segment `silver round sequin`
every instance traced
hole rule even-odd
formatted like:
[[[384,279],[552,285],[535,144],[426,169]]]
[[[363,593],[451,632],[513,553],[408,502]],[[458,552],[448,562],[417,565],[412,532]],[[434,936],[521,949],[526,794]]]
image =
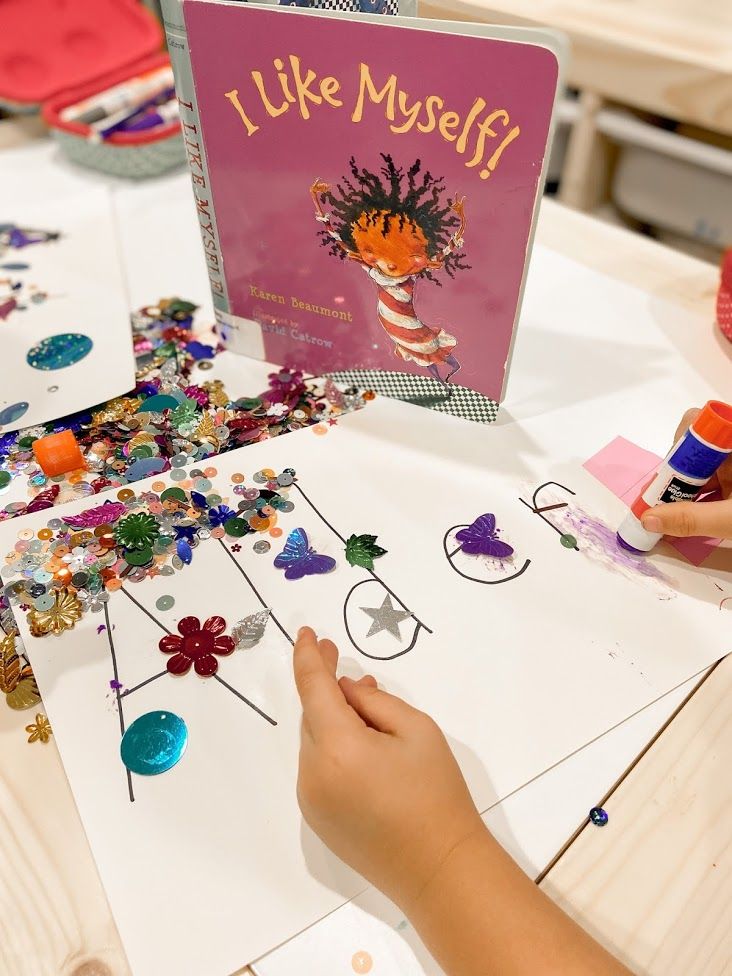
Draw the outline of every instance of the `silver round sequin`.
[[[253,544],[253,551],[258,554],[263,554],[269,552],[271,548],[271,544],[266,540],[260,540]]]

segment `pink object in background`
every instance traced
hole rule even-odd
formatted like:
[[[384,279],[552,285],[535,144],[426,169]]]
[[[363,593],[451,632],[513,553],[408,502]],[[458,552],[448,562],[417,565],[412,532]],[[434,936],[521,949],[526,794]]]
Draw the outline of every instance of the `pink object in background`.
[[[724,253],[721,268],[721,278],[716,303],[716,320],[720,329],[727,339],[732,341],[732,247]]]
[[[633,502],[661,462],[662,458],[621,437],[617,437],[604,448],[590,458],[583,464],[584,468],[628,506]],[[668,537],[667,541],[692,564],[697,566],[701,565],[722,540],[708,537],[695,537],[675,539]],[[717,493],[711,493],[698,503],[718,498]]]

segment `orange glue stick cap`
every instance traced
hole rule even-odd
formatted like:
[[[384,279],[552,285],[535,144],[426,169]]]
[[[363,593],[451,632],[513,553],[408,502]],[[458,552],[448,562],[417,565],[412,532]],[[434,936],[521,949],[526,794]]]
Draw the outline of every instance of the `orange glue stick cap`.
[[[83,456],[74,434],[70,429],[56,433],[50,434],[33,442],[32,448],[37,461],[45,474],[52,477],[85,467]]]
[[[700,414],[693,422],[691,426],[693,430],[700,438],[719,450],[726,451],[732,450],[732,406],[718,400],[710,400],[702,409]]]

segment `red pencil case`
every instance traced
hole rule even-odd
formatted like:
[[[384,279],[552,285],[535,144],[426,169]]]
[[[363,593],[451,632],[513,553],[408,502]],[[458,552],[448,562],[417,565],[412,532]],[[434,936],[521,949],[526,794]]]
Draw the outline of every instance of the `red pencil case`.
[[[2,0],[0,7],[0,101],[15,111],[39,111],[64,152],[77,163],[116,175],[134,178],[154,176],[186,162],[180,126],[178,120],[138,132],[115,132],[102,141],[93,141],[91,126],[62,119],[62,110],[109,88],[170,63],[164,50],[162,26],[149,10],[135,0],[74,0],[73,4],[59,0]]]

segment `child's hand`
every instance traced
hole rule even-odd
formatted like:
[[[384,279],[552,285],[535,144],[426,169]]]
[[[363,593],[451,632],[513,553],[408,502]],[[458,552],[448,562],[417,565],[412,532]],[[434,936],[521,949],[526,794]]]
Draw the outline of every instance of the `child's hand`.
[[[442,732],[428,716],[380,689],[370,675],[356,682],[346,677],[336,680],[338,650],[330,640],[318,640],[310,627],[300,629],[294,652],[295,679],[304,710],[298,784],[298,801],[308,824],[336,854],[408,911],[451,852],[476,831],[486,832],[461,773]]]
[[[647,511],[641,518],[642,525],[648,532],[661,533],[675,537],[698,536],[732,539],[732,464],[732,457],[724,462],[707,485],[704,490],[720,489],[723,500],[702,503],[684,502],[661,504]],[[692,408],[685,413],[674,437],[675,443],[700,414],[699,408]]]

